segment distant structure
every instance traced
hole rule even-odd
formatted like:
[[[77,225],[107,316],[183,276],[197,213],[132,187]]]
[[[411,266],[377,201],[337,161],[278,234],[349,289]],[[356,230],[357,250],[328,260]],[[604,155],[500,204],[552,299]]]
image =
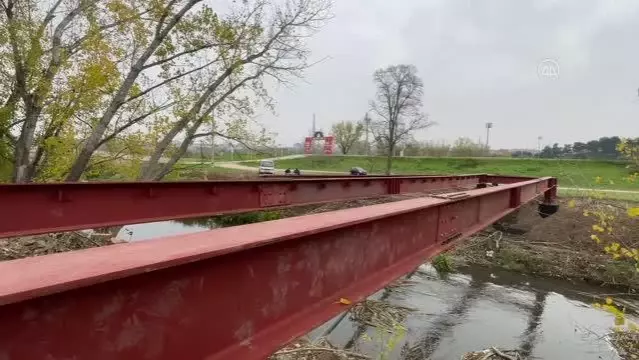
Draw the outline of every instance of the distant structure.
[[[316,121],[315,114],[313,114],[312,129],[311,136],[305,137],[304,149],[304,153],[309,155],[313,153],[314,145],[319,142],[323,142],[323,153],[326,155],[332,155],[334,147],[334,136],[324,136],[324,133],[320,130],[316,130]]]
[[[492,122],[488,122],[485,124],[486,130],[486,149],[489,150],[490,148],[489,142],[490,130],[493,126],[493,124]]]
[[[313,113],[312,126],[311,136],[315,136],[314,135],[316,132],[316,118],[315,113]]]

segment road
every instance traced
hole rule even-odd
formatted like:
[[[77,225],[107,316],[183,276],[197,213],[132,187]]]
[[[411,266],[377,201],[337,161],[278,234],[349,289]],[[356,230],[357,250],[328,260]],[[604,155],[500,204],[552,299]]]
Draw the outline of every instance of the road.
[[[592,192],[605,192],[623,194],[635,194],[639,195],[639,191],[633,190],[606,189],[571,187],[565,187],[559,186],[560,190]],[[245,161],[228,161],[226,162],[216,162],[214,166],[225,168],[245,171],[250,172],[257,172],[257,168],[241,164]],[[311,170],[299,169],[304,174],[315,174],[338,175],[348,174],[346,170],[342,172],[330,171]],[[263,160],[270,160],[275,161],[287,159],[292,159],[305,157],[307,155],[288,155],[290,156],[276,157]],[[285,169],[276,169],[276,174],[284,174]]]
[[[248,166],[241,163],[244,161],[231,161],[227,162],[216,162],[215,165],[217,167],[253,172],[257,172],[257,167]],[[307,170],[299,169],[304,174],[318,174],[337,175],[335,174],[343,175],[349,173],[346,171],[342,172],[328,171],[311,170]],[[291,156],[278,157],[274,158],[264,159],[274,161],[288,159],[292,159],[304,157],[306,155],[289,155]],[[284,174],[285,169],[277,169],[276,167],[275,172],[277,174]]]

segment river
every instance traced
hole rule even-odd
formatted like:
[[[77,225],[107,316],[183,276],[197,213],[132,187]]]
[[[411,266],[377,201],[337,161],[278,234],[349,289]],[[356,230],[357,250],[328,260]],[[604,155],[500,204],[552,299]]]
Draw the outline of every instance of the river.
[[[584,293],[601,294],[605,289],[569,282],[535,278],[509,272],[496,272],[481,268],[469,268],[442,279],[431,266],[422,265],[419,271],[410,277],[411,284],[400,293],[393,292],[385,300],[391,303],[416,309],[406,320],[407,334],[392,350],[392,359],[427,359],[440,360],[459,359],[466,352],[483,350],[492,346],[510,350],[518,349],[530,358],[543,359],[619,359],[615,351],[609,346],[604,335],[609,332],[614,320],[614,316],[592,307],[593,299]],[[354,348],[364,353],[372,355],[379,351],[380,341],[363,340],[379,337],[378,333],[369,328],[365,330],[368,336],[356,336],[363,330],[346,317],[327,337],[334,344],[341,347],[353,342],[354,333],[356,338]],[[312,332],[310,336],[319,336],[338,319],[333,319]],[[381,292],[371,298],[379,298],[385,293]]]
[[[465,352],[482,350],[493,346],[503,349],[518,349],[533,359],[562,359],[597,360],[620,359],[605,339],[614,322],[614,316],[592,307],[593,297],[585,294],[597,294],[602,296],[606,289],[573,282],[537,278],[504,271],[488,270],[484,268],[467,268],[443,278],[429,265],[422,265],[409,279],[411,283],[399,292],[379,292],[370,298],[377,299],[383,296],[385,301],[415,309],[405,322],[407,332],[392,349],[389,359],[427,359],[440,360],[459,359]],[[328,338],[334,345],[355,349],[376,359],[382,342],[373,340],[379,337],[379,333],[369,328],[362,328],[347,318],[337,317],[309,333],[310,338],[316,338],[332,328]],[[175,221],[127,226],[121,231],[120,238],[134,241],[206,230],[215,226],[209,220]]]

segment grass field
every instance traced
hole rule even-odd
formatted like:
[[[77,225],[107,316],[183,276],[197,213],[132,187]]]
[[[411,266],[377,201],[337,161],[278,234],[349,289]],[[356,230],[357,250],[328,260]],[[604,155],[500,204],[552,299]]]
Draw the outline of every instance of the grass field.
[[[554,176],[559,178],[560,186],[567,187],[634,190],[639,191],[639,184],[629,182],[625,179],[630,173],[626,167],[627,163],[612,161],[577,160],[535,159],[496,158],[396,158],[393,162],[393,174],[462,174],[485,173],[507,175],[540,176]],[[276,162],[277,168],[297,168],[305,170],[312,170],[335,171],[347,173],[351,167],[359,166],[367,170],[372,174],[383,173],[385,166],[385,158],[381,157],[343,156],[313,156],[303,158],[280,160]],[[257,162],[245,162],[246,165],[257,166]],[[596,177],[600,177],[598,184]]]
[[[242,153],[237,153],[223,152],[215,155],[215,161],[246,161],[257,160],[274,157],[274,154],[264,154]],[[195,162],[209,162],[211,158],[204,158],[197,156],[193,157],[184,157],[179,161],[192,163]]]

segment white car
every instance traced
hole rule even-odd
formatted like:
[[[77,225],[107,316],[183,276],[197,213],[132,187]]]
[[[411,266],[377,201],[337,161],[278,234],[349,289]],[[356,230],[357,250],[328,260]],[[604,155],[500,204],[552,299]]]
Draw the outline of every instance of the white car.
[[[271,160],[262,160],[261,162],[260,160],[259,170],[259,174],[274,174],[275,172],[275,165],[273,161]]]

